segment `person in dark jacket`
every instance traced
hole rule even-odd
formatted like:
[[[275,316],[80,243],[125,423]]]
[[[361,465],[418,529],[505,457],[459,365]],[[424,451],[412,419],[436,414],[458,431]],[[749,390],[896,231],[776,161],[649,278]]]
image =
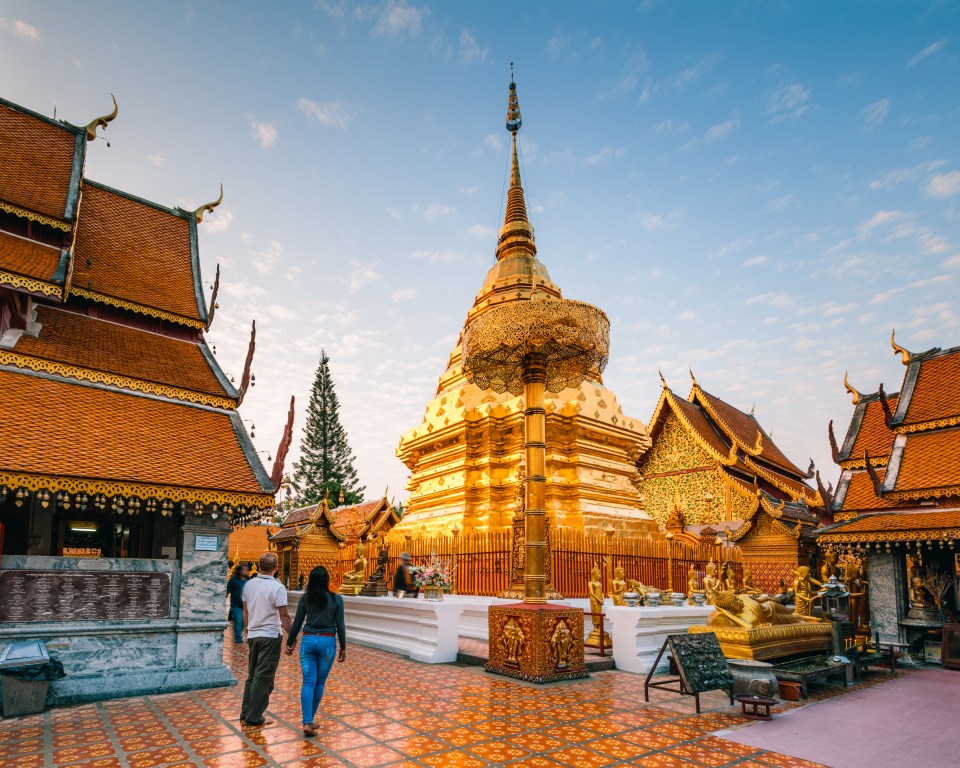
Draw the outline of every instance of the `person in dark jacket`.
[[[243,627],[243,610],[242,593],[249,576],[249,571],[246,565],[241,563],[236,565],[227,584],[227,593],[230,599],[229,621],[233,623],[234,637],[234,642],[243,643],[242,631]]]
[[[305,592],[298,605],[293,625],[287,639],[286,654],[292,655],[299,632],[303,627],[303,637],[300,647],[300,656],[303,679],[301,691],[303,734],[311,738],[317,734],[313,721],[322,698],[326,680],[332,668],[336,650],[335,637],[339,642],[338,662],[345,662],[345,638],[344,607],[342,598],[329,590],[329,573],[325,567],[317,566],[310,573]]]
[[[406,552],[402,552],[400,556],[400,563],[395,573],[394,582],[394,594],[399,597],[401,592],[403,597],[410,598],[418,597],[419,589],[416,585],[413,576],[413,568],[411,564],[411,555]]]

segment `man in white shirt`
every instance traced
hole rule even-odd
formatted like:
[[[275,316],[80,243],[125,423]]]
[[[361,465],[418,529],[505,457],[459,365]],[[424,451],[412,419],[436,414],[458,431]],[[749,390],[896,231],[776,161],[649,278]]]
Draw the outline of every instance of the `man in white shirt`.
[[[282,631],[289,633],[292,621],[287,608],[287,591],[275,577],[278,565],[277,555],[269,552],[263,554],[259,560],[257,576],[248,580],[243,590],[243,634],[249,648],[248,661],[248,676],[245,684],[240,719],[246,729],[261,728],[273,722],[263,719],[274,686],[275,676],[280,658],[282,641]]]

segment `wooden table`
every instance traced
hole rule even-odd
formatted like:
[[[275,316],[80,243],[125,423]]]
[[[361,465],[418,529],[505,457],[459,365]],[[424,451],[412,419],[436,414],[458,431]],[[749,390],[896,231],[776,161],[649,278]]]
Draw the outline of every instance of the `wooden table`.
[[[737,701],[741,703],[742,710],[742,714],[745,718],[757,720],[771,720],[770,707],[780,702],[776,699],[757,695],[747,694],[742,694],[734,697]]]
[[[828,664],[815,661],[801,660],[794,662],[789,662],[782,665],[773,665],[774,674],[778,680],[783,680],[797,682],[801,684],[801,697],[806,700],[808,696],[807,684],[812,681],[824,681],[838,674],[847,688],[847,669],[851,662],[832,663]]]

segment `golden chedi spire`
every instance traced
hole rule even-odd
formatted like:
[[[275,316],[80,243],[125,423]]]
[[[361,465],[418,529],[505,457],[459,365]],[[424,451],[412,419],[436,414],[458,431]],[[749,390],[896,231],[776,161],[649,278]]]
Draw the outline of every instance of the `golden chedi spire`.
[[[536,253],[533,229],[528,219],[523,188],[520,174],[517,144],[517,134],[522,124],[522,120],[517,95],[516,84],[513,79],[511,66],[511,80],[509,92],[506,128],[512,135],[512,160],[511,177],[503,226],[500,230],[496,255],[498,261],[506,258],[524,255],[534,257]]]

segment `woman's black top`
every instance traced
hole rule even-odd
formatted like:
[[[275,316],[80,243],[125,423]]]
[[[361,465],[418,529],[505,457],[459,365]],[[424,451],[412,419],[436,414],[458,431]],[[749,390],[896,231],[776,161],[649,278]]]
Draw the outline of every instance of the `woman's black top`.
[[[308,612],[305,594],[298,604],[293,624],[287,640],[287,645],[292,647],[302,627],[305,632],[319,634],[337,634],[340,649],[345,648],[345,636],[344,607],[342,598],[338,595],[333,593],[328,593],[325,607],[321,608],[317,607]]]

